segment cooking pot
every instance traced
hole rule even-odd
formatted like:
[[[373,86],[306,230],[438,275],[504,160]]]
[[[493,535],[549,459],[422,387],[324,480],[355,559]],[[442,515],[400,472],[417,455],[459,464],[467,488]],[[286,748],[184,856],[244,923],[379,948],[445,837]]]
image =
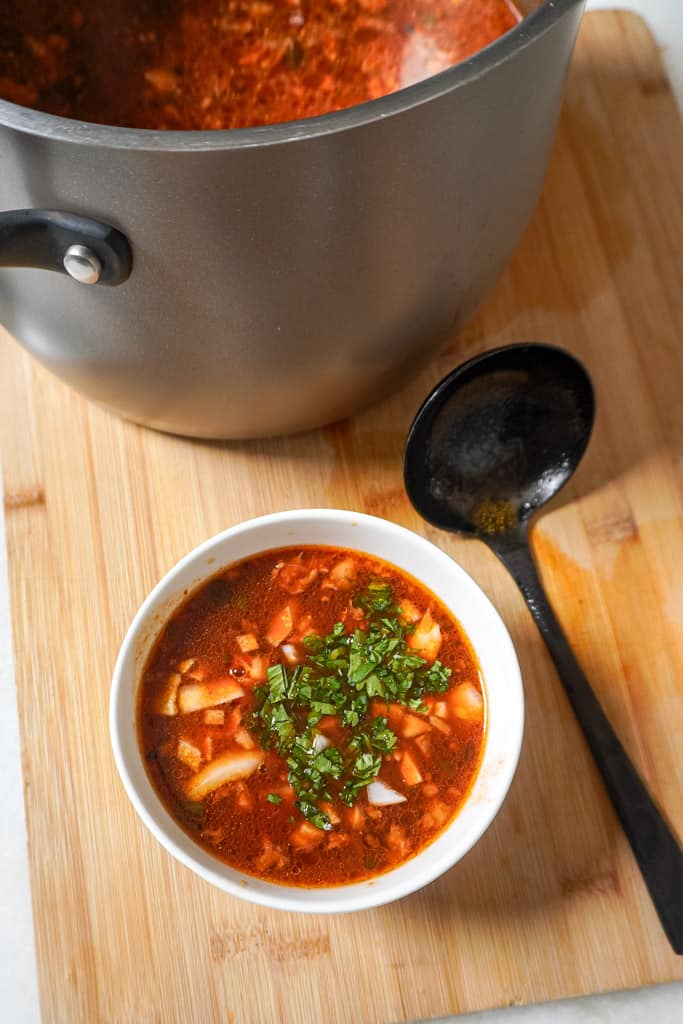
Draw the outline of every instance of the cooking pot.
[[[528,221],[543,180],[584,0],[545,0],[513,30],[467,60],[421,83],[356,107],[298,122],[229,131],[151,131],[102,126],[56,117],[0,100],[0,208],[0,291],[0,320],[37,359],[85,395],[140,423],[163,430],[202,437],[240,438],[279,434],[317,426],[349,414],[397,386],[471,312],[503,268]]]

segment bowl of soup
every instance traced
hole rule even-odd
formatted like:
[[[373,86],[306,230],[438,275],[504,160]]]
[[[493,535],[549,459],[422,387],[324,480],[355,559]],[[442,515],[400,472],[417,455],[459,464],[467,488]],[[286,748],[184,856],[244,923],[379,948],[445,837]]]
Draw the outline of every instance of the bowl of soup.
[[[257,437],[312,428],[352,414],[410,379],[434,350],[451,339],[501,273],[528,222],[543,180],[584,0],[356,0],[277,4],[263,0],[108,0],[87,6],[71,0],[5,0],[0,6],[0,321],[42,363],[85,395],[135,421],[161,430],[203,437]]]
[[[456,864],[483,834],[503,802],[517,765],[523,729],[523,694],[518,664],[508,632],[489,600],[463,569],[437,547],[401,526],[373,517],[340,510],[300,510],[269,515],[231,528],[196,548],[166,575],[143,603],[123,642],[113,676],[110,711],[111,740],[119,775],[140,819],[169,853],[211,884],[241,898],[280,909],[316,913],[345,912],[380,905],[414,892]]]

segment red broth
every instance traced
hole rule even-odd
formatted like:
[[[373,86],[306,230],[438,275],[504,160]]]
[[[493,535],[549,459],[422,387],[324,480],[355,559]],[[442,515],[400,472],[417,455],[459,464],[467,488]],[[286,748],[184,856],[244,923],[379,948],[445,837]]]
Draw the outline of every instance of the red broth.
[[[59,0],[4,0],[0,6],[0,97],[54,114],[104,124],[153,129],[224,129],[279,123],[326,113],[378,98],[434,74],[466,58],[512,28],[522,17],[512,0],[137,0],[107,0],[98,4]]]
[[[392,565],[361,553],[323,546],[273,550],[229,567],[191,594],[166,624],[144,669],[139,706],[139,741],[151,782],[172,816],[199,845],[224,862],[244,872],[286,885],[333,886],[354,882],[387,871],[415,855],[452,821],[473,783],[483,753],[486,703],[477,660],[460,625],[431,592]],[[290,689],[312,679],[305,699],[277,700],[281,678]],[[393,649],[367,676],[368,666],[387,636]],[[310,789],[319,772],[326,798]],[[302,748],[292,747],[292,734],[308,736]],[[336,763],[337,777],[323,774]],[[309,715],[315,724],[302,734]],[[405,687],[398,698],[390,687]],[[272,731],[275,710],[281,720]],[[367,701],[365,712],[353,703]]]

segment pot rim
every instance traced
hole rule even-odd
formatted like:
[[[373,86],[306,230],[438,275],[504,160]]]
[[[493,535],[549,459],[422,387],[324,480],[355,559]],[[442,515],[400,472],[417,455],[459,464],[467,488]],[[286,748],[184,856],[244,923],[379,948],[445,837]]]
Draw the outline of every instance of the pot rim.
[[[509,59],[544,34],[572,8],[583,5],[586,0],[546,0],[501,37],[463,61],[420,82],[374,100],[315,117],[272,125],[235,129],[197,130],[169,130],[137,129],[103,125],[62,117],[25,107],[0,99],[0,126],[58,141],[116,149],[131,149],[158,151],[216,151],[242,149],[306,140],[359,127],[406,111],[435,99],[478,78]]]

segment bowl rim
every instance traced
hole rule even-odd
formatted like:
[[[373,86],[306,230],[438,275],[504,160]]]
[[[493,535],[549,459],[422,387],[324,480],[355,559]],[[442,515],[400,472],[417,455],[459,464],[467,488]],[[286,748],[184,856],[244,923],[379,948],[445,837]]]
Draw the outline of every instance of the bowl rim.
[[[300,141],[339,132],[384,119],[430,101],[481,76],[506,61],[551,29],[571,8],[584,5],[585,0],[544,0],[541,4],[507,32],[468,58],[426,79],[377,99],[315,117],[270,125],[238,129],[196,130],[168,130],[136,129],[105,125],[57,116],[0,99],[0,125],[25,133],[70,143],[114,149],[120,148],[164,152],[233,150]]]
[[[521,673],[512,639],[498,611],[476,581],[449,555],[425,537],[390,520],[346,509],[328,508],[303,508],[281,511],[241,521],[200,543],[170,568],[144,599],[127,630],[119,650],[112,676],[109,705],[110,741],[117,770],[125,791],[141,821],[168,853],[210,884],[242,899],[274,909],[317,914],[344,913],[367,909],[393,902],[421,889],[445,873],[463,858],[491,825],[507,795],[518,765],[524,729],[524,697]],[[159,603],[166,604],[166,591],[176,578],[227,540],[237,539],[252,530],[316,520],[332,524],[363,525],[380,530],[399,541],[407,538],[430,553],[463,585],[478,593],[490,622],[495,622],[507,648],[505,653],[511,673],[509,680],[516,712],[510,719],[505,769],[495,775],[496,797],[489,802],[480,822],[447,863],[439,862],[428,870],[422,870],[387,892],[375,886],[378,879],[386,879],[406,865],[412,865],[455,826],[472,794],[484,762],[480,767],[469,792],[451,823],[430,843],[406,862],[369,880],[326,888],[280,885],[243,873],[247,883],[221,875],[221,868],[229,867],[203,849],[184,833],[197,856],[192,856],[175,841],[149,811],[132,778],[123,746],[120,703],[126,701],[125,684],[135,672],[127,673],[126,666],[153,619],[155,637],[170,613],[158,614]],[[174,602],[176,606],[184,591],[191,590],[231,563],[217,560],[208,573],[202,573],[191,587],[178,586]],[[135,735],[133,745],[159,810],[179,829],[149,780]],[[265,543],[243,557],[248,558],[259,552],[286,545]],[[298,896],[302,893],[316,893],[316,902],[304,903]],[[367,551],[362,541],[355,550]],[[411,573],[420,582],[419,574]]]

